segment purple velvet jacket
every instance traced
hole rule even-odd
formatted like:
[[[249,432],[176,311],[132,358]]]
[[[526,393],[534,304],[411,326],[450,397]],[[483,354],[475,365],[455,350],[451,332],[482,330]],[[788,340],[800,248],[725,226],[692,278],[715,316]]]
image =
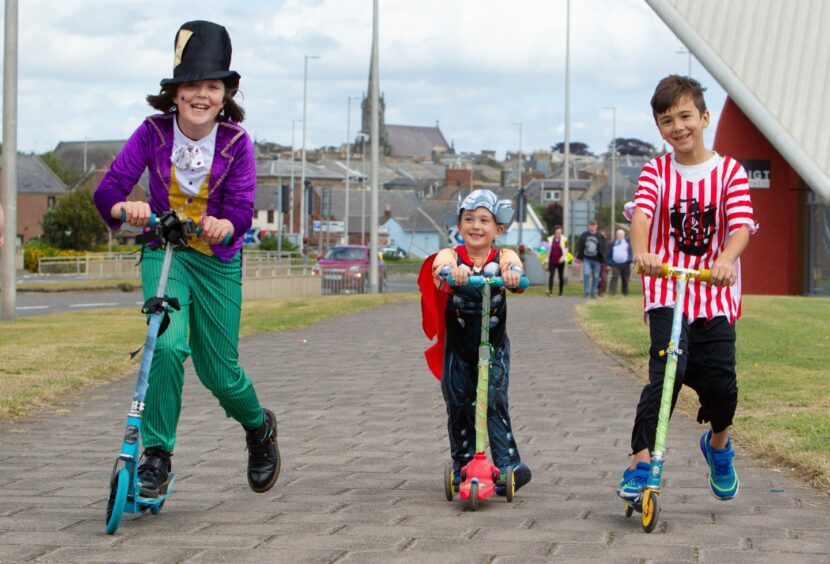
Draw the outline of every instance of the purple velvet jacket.
[[[149,167],[149,203],[152,212],[158,214],[169,209],[169,190],[171,178],[171,154],[174,135],[174,114],[161,114],[148,117],[131,136],[113,162],[94,194],[94,200],[99,212],[111,229],[118,229],[123,223],[118,219],[111,218],[110,211],[114,205],[125,200],[145,170]],[[256,166],[252,141],[244,129],[235,122],[219,122],[214,156],[209,179],[209,193],[206,213],[217,218],[229,220],[234,226],[234,235],[229,245],[211,245],[214,255],[224,262],[230,261],[242,247],[245,233],[251,228],[256,188]]]

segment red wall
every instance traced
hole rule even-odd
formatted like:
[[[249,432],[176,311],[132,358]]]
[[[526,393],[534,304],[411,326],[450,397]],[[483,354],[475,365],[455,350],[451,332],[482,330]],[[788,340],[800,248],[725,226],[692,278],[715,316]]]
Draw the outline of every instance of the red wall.
[[[755,218],[760,228],[750,239],[749,245],[741,258],[743,292],[753,294],[800,294],[804,293],[803,280],[803,251],[804,247],[802,221],[804,206],[801,180],[785,159],[780,155],[731,99],[727,99],[718,124],[713,150],[737,159],[758,159],[770,161],[770,189],[752,188],[751,195]]]

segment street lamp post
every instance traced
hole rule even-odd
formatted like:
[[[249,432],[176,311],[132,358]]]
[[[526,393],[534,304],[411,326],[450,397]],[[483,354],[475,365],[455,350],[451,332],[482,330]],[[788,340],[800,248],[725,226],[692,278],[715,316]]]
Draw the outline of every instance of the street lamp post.
[[[290,179],[289,202],[289,231],[292,235],[295,233],[294,228],[294,204],[295,202],[294,195],[296,187],[295,182],[295,119],[291,119],[291,158]]]
[[[565,113],[564,118],[565,122],[564,127],[564,165],[563,169],[564,181],[563,224],[563,233],[566,237],[570,235],[570,184],[569,158],[570,154],[569,139],[570,117],[570,0],[566,0],[566,38],[565,61]]]
[[[302,247],[302,254],[306,257],[305,241],[307,224],[307,214],[311,211],[306,209],[306,196],[305,192],[306,170],[306,144],[307,122],[307,86],[308,64],[309,59],[317,59],[321,57],[317,56],[304,55],[304,62],[303,104],[303,116],[301,159],[301,179],[300,188],[301,192],[300,243]]]
[[[614,239],[615,229],[615,203],[616,181],[616,161],[617,157],[616,136],[616,105],[603,108],[612,110],[612,164],[611,183],[610,224],[610,238]]]
[[[524,210],[522,209],[524,205],[524,188],[522,182],[523,163],[522,154],[522,123],[514,122],[515,125],[518,125],[519,137],[517,160],[517,183],[518,187],[517,196],[517,202],[518,212],[517,216],[518,226],[518,244],[520,248],[523,243],[523,228]]]
[[[688,75],[687,75],[690,79],[692,76],[692,54],[690,50],[686,49],[681,49],[683,50],[676,50],[675,53],[678,54],[687,54],[688,56]]]
[[[365,245],[365,236],[366,230],[365,226],[366,210],[365,202],[366,186],[366,143],[370,137],[367,134],[361,133],[359,135],[361,139],[361,157],[362,161],[361,168],[361,246]]]
[[[357,97],[349,96],[347,100],[347,119],[346,170],[345,197],[344,230],[344,244],[349,244],[349,216],[350,210],[349,206],[350,188],[350,179],[351,175],[350,162],[351,145],[350,138],[350,123],[351,103],[352,99]]]
[[[378,224],[379,217],[378,210],[379,205],[378,182],[379,154],[379,61],[379,31],[378,0],[373,0],[373,32],[371,70],[372,79],[370,96],[371,174],[372,174],[371,185],[372,190],[371,197],[370,250],[369,278],[371,293],[379,293]]]

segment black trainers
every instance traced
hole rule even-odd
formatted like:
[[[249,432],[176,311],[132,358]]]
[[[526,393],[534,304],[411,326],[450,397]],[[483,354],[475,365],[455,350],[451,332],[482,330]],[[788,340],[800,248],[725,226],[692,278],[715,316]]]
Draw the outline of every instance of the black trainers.
[[[138,469],[138,477],[141,485],[140,492],[140,497],[151,498],[156,498],[167,493],[167,489],[169,484],[169,475],[172,469],[171,460],[172,454],[158,447],[150,447],[145,449]]]
[[[260,427],[252,430],[246,428],[246,434],[247,448],[249,453],[247,475],[250,488],[257,493],[262,493],[270,490],[278,478],[281,464],[277,442],[277,425],[275,416],[269,409],[264,409],[264,421]]]

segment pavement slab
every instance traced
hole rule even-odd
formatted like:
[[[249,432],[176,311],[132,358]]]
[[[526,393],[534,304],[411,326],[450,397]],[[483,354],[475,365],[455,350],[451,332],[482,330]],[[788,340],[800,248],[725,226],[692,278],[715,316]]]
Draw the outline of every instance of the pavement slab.
[[[714,499],[707,488],[706,467],[696,445],[704,428],[680,413],[670,425],[660,524],[652,534],[643,533],[637,514],[627,519],[614,491],[627,460],[630,430],[641,385],[619,360],[598,350],[573,321],[576,298],[511,298],[508,327],[513,349],[510,382],[511,415],[520,452],[533,471],[533,480],[517,493],[513,503],[494,497],[472,512],[465,502],[444,500],[443,465],[448,459],[445,407],[438,382],[426,370],[419,306],[413,303],[389,305],[331,319],[303,329],[242,338],[239,354],[263,404],[278,415],[282,473],[273,490],[256,495],[247,487],[245,436],[198,381],[189,363],[173,468],[177,475],[176,490],[159,515],[125,516],[115,536],[103,533],[109,475],[117,454],[134,384],[133,374],[73,399],[61,408],[0,426],[0,562],[394,562],[520,563],[550,562],[830,562],[830,498],[737,450],[736,464],[742,483],[740,497],[727,503]]]

